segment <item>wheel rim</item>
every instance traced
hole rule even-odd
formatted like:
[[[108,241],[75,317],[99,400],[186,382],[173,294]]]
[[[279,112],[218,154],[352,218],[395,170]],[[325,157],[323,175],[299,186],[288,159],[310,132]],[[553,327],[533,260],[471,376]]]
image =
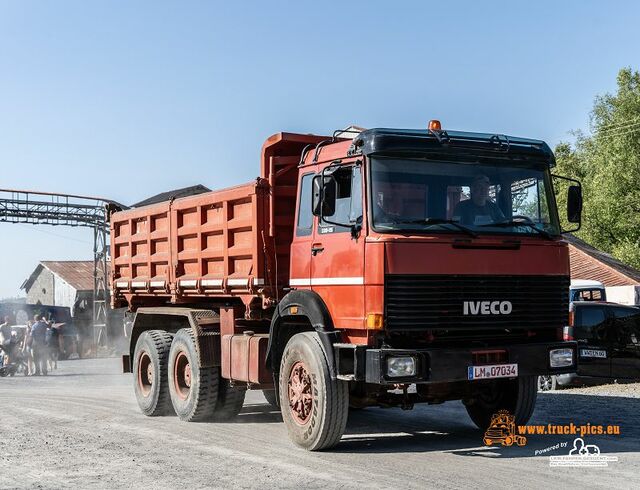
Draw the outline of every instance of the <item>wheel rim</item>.
[[[542,391],[550,391],[552,387],[552,380],[551,376],[540,376],[539,379],[539,389]]]
[[[143,396],[147,397],[151,393],[154,379],[153,366],[151,358],[147,352],[143,351],[140,356],[138,366],[138,387]]]
[[[180,351],[176,357],[174,365],[174,377],[173,375],[175,392],[181,399],[186,400],[189,395],[192,383],[192,372],[189,359],[184,351]]]
[[[288,382],[288,391],[289,409],[294,420],[300,425],[304,425],[309,422],[311,417],[313,401],[311,379],[306,366],[303,361],[298,361],[292,366]]]

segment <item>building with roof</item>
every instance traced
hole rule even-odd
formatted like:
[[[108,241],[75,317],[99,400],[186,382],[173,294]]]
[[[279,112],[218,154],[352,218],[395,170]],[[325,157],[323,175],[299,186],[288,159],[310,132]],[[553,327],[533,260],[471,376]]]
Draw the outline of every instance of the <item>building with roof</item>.
[[[567,234],[564,238],[568,241],[569,245],[571,280],[579,279],[599,281],[605,286],[608,300],[625,304],[640,304],[640,271],[616,259],[612,256],[595,248],[573,235]]]
[[[31,274],[21,285],[21,289],[25,290],[27,305],[41,305],[65,307],[69,308],[72,316],[77,317],[82,313],[91,316],[94,282],[94,261],[41,261]]]
[[[59,322],[72,323],[80,335],[80,349],[81,355],[88,355],[94,348],[93,314],[94,262],[90,261],[41,261],[20,287],[26,292],[26,304],[13,312],[16,317],[20,316],[25,321],[35,313],[50,318],[54,317]],[[126,348],[116,343],[123,336],[124,309],[114,310],[107,308],[107,333],[110,345],[121,350]],[[107,274],[110,268],[108,263]]]

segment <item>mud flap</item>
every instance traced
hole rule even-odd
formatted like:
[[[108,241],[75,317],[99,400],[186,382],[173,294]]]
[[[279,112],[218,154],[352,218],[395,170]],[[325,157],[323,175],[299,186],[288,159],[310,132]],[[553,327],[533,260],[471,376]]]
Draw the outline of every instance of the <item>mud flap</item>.
[[[122,372],[125,373],[131,373],[132,371],[130,357],[129,355],[122,355]]]

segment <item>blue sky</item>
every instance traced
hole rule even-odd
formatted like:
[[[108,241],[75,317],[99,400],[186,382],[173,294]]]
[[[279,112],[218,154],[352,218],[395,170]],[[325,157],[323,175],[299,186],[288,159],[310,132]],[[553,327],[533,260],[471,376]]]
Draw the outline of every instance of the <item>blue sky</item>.
[[[161,191],[201,183],[215,189],[251,180],[258,174],[259,150],[266,136],[279,131],[327,133],[352,123],[367,127],[424,127],[430,118],[442,119],[444,128],[503,133],[544,139],[552,145],[570,139],[569,130],[587,127],[593,96],[614,90],[616,73],[623,66],[640,67],[640,3],[616,1],[464,2],[274,2],[57,1],[1,0],[0,9],[0,187],[99,195],[129,204]],[[90,231],[0,223],[0,298],[14,294],[39,260],[91,259]]]

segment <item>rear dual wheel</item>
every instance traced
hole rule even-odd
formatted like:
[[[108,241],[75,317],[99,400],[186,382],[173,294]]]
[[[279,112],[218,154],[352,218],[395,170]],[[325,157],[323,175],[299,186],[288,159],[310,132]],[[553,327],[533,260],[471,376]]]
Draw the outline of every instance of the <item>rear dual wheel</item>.
[[[148,416],[172,415],[173,411],[167,380],[168,374],[168,360],[172,339],[171,334],[160,330],[150,330],[142,333],[137,341],[134,353],[134,390],[138,404],[142,412]]]
[[[193,422],[202,421],[223,421],[232,419],[239,413],[243,405],[246,390],[242,387],[231,386],[227,380],[221,378],[218,367],[200,367],[193,333],[191,329],[181,329],[176,334],[170,348],[168,369],[169,389],[171,402],[176,413],[181,420]]]
[[[134,389],[140,410],[147,416],[156,416],[176,414],[183,421],[225,421],[234,418],[241,410],[244,400],[246,390],[242,387],[231,386],[227,380],[221,378],[218,367],[203,368],[199,366],[195,340],[191,329],[181,329],[175,335],[159,330],[144,331],[138,339],[134,354]]]

